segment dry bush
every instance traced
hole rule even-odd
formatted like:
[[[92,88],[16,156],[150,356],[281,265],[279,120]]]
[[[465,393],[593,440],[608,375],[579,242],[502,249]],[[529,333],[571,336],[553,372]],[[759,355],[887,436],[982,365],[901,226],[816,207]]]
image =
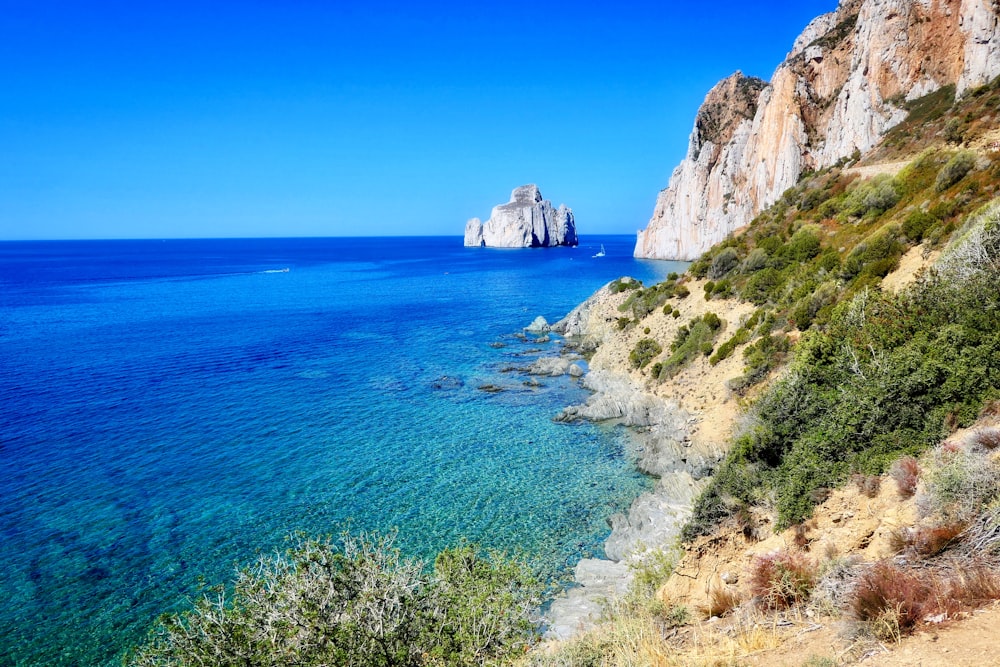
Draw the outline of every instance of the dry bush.
[[[964,559],[952,562],[941,568],[904,569],[891,562],[884,561],[877,563],[860,576],[851,596],[849,608],[854,618],[866,625],[873,635],[881,639],[897,639],[911,632],[920,623],[935,617],[950,618],[961,612],[976,608],[1000,598],[1000,578],[995,571],[984,565]]]
[[[970,525],[965,534],[960,548],[967,556],[977,558],[984,558],[991,561],[1000,568],[1000,518],[1000,504],[994,503],[984,509],[981,513]]]
[[[699,609],[704,615],[710,618],[723,616],[735,609],[742,603],[743,599],[739,591],[728,586],[720,586],[710,589],[708,597],[708,604]]]
[[[1000,447],[1000,427],[988,427],[979,429],[970,434],[968,441],[969,446],[981,449],[987,451],[992,451]]]
[[[915,494],[920,473],[920,468],[916,459],[908,456],[899,459],[890,467],[889,475],[896,483],[898,494],[903,498],[907,498],[911,497]]]
[[[839,615],[840,611],[846,607],[862,564],[860,558],[856,556],[851,556],[844,558],[833,558],[824,563],[818,580],[811,597],[810,603],[823,613],[829,615]]]
[[[936,597],[930,584],[914,574],[903,570],[892,563],[883,561],[876,564],[859,577],[850,600],[850,612],[855,619],[867,625],[879,639],[895,639],[911,631],[925,616],[936,611]]]
[[[1000,400],[994,399],[983,402],[983,406],[980,412],[980,417],[995,416],[1000,416]]]
[[[782,551],[755,558],[751,568],[751,576],[750,585],[752,593],[762,606],[769,609],[782,609],[807,600],[817,581],[817,566],[811,561],[801,554]]]
[[[934,450],[924,476],[924,491],[918,499],[918,506],[925,515],[935,515],[949,522],[969,522],[975,519],[989,503],[1000,495],[1000,466],[992,460],[988,452],[979,449],[950,446],[950,442]]]
[[[907,550],[912,542],[911,529],[903,527],[898,527],[890,531],[887,536],[887,544],[892,554],[895,555],[900,554]]]
[[[927,558],[936,556],[960,540],[966,527],[965,523],[957,522],[950,522],[932,526],[898,529],[891,532],[888,537],[889,546],[893,553],[897,554],[905,552]]]
[[[855,485],[861,494],[869,498],[875,498],[879,493],[881,482],[881,477],[873,475],[866,475],[857,473],[851,476],[851,480]]]
[[[808,552],[809,542],[808,533],[809,529],[806,525],[801,523],[794,526],[794,534],[793,541],[796,547]]]
[[[965,524],[957,522],[919,528],[912,532],[912,537],[909,547],[915,553],[924,557],[936,556],[957,541],[965,528]]]

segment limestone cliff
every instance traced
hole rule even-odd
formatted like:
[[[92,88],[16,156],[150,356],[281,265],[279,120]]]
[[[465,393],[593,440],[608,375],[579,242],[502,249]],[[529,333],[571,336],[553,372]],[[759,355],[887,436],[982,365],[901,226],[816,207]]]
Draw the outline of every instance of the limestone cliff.
[[[811,21],[797,41],[768,84],[737,73],[712,88],[697,116],[686,157],[672,174],[668,187],[659,194],[649,226],[638,233],[635,257],[692,260],[778,199],[806,170],[824,168],[858,151],[865,154],[887,131],[907,117],[903,104],[953,83],[958,96],[1000,75],[1000,3],[995,0],[843,0],[837,10]]]
[[[477,218],[472,218],[466,223],[465,236],[465,246],[512,248],[562,246],[576,246],[578,242],[572,210],[561,204],[556,210],[548,200],[544,200],[536,185],[525,185],[514,189],[509,202],[494,207],[488,221],[484,224]]]

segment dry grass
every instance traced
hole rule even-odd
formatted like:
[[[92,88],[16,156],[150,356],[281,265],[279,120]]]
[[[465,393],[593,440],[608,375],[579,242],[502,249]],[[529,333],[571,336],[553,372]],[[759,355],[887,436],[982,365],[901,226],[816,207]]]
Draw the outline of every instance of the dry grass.
[[[533,652],[521,663],[521,667],[718,667],[742,665],[748,657],[776,648],[781,644],[783,637],[775,618],[753,614],[736,617],[730,623],[702,623],[688,626],[681,635],[674,632],[664,633],[662,628],[652,616],[643,615],[621,616],[610,619],[596,629],[573,640]]]
[[[708,604],[699,609],[707,618],[716,617],[722,617],[739,606],[742,602],[743,598],[737,590],[727,586],[719,586],[710,589],[708,597]]]

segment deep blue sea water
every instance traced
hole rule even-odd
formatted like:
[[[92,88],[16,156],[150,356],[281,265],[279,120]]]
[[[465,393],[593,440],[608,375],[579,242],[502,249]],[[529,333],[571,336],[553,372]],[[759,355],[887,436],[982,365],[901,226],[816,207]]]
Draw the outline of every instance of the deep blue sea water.
[[[558,410],[587,396],[570,378],[545,380],[543,388],[527,388],[523,374],[504,370],[558,351],[558,343],[536,344],[512,336],[539,314],[555,321],[607,281],[626,274],[650,282],[684,265],[631,259],[633,237],[586,237],[578,249],[513,250],[463,249],[460,238],[109,241],[0,243],[0,607],[0,665],[114,665],[122,649],[141,640],[159,613],[185,607],[201,576],[211,583],[229,581],[237,565],[279,548],[293,530],[321,534],[339,531],[348,520],[355,529],[399,530],[399,545],[409,554],[425,558],[465,537],[493,548],[525,550],[553,577],[584,556],[600,554],[609,518],[652,484],[627,460],[627,433],[609,427],[552,423]],[[503,386],[502,394],[479,391],[485,383]],[[603,242],[607,257],[591,257]]]

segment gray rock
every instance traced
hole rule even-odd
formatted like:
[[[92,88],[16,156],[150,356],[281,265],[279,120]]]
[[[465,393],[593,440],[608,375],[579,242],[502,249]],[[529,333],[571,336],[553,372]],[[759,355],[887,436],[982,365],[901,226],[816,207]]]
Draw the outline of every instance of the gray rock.
[[[575,566],[574,575],[578,586],[570,589],[564,594],[553,601],[548,612],[548,628],[545,635],[547,639],[566,640],[595,626],[608,602],[624,594],[632,580],[632,573],[627,564],[598,559],[583,559]]]
[[[483,247],[485,244],[483,237],[483,224],[479,218],[472,218],[467,221],[465,231],[465,238],[464,245],[470,247]]]
[[[571,372],[571,367],[575,366],[573,359],[566,357],[543,357],[536,360],[527,370],[529,374],[534,375],[555,377],[564,375]]]
[[[550,331],[550,327],[546,319],[542,316],[537,316],[529,326],[525,327],[525,331],[532,333],[546,333]]]
[[[548,200],[544,200],[537,186],[532,184],[515,188],[508,203],[494,207],[489,219],[484,224],[477,218],[470,219],[466,224],[464,245],[472,247],[496,247],[513,248],[567,246],[577,246],[578,240],[572,210],[561,204],[556,210]]]

